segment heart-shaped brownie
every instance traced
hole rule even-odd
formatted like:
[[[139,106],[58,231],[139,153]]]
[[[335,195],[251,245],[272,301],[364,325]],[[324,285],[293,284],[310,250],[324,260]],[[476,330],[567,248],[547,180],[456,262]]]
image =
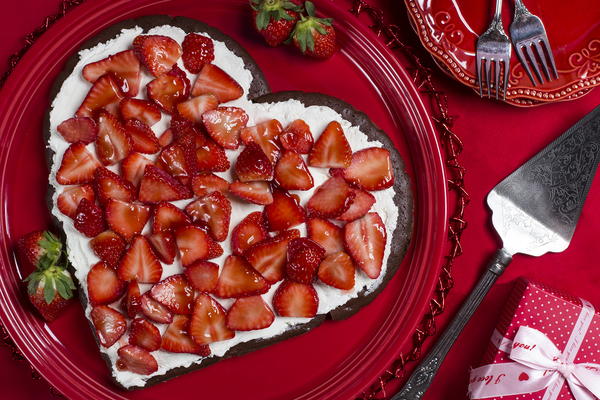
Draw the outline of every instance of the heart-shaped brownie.
[[[149,16],[116,24],[83,45],[80,51],[71,57],[52,89],[45,130],[47,136],[51,213],[65,235],[72,271],[79,285],[81,300],[101,351],[117,384],[130,390],[156,383],[229,357],[240,355],[310,330],[328,318],[341,319],[354,314],[378,294],[398,268],[406,250],[412,228],[412,200],[404,164],[389,138],[365,115],[339,99],[317,93],[295,92],[271,93],[258,65],[234,40],[204,23],[183,17]]]

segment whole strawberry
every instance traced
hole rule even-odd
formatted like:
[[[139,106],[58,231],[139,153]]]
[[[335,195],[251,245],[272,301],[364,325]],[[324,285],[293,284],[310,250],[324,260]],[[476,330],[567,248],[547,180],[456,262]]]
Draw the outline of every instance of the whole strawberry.
[[[34,267],[47,267],[55,263],[61,255],[62,249],[62,244],[58,238],[50,232],[46,231],[35,231],[21,237],[17,243],[17,247],[22,256],[26,258]]]
[[[299,17],[298,11],[298,6],[289,0],[251,0],[252,13],[255,28],[264,38],[268,45],[274,47],[279,45],[288,39]]]
[[[291,35],[294,45],[305,55],[317,58],[325,59],[330,57],[337,51],[336,36],[335,30],[332,25],[333,20],[330,18],[319,18],[315,16],[315,7],[312,2],[306,1],[304,6],[307,16],[301,15]]]

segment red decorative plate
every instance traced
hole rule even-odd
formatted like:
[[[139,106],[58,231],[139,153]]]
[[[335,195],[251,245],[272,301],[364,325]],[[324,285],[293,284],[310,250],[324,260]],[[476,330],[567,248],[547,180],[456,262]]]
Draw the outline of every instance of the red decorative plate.
[[[533,86],[513,50],[506,101],[510,104],[520,106],[530,106],[559,101],[572,100],[587,94],[593,87],[600,85],[600,7],[587,0],[525,0],[526,6],[535,15],[539,16],[544,23],[553,52],[560,79]],[[466,0],[405,0],[413,26],[426,49],[434,56],[434,60],[448,73],[458,81],[478,91],[475,63],[475,48],[478,35],[486,30],[493,14],[494,1]],[[512,21],[513,2],[504,2],[503,19],[506,32]]]
[[[97,0],[83,3],[50,28],[26,54],[0,93],[0,219],[2,223],[0,247],[0,319],[24,355],[53,386],[72,399],[107,399],[111,398],[152,399],[174,398],[179,394],[197,393],[208,399],[242,398],[247,399],[352,399],[367,387],[410,341],[411,335],[425,311],[436,284],[447,235],[447,190],[441,151],[430,119],[408,74],[391,53],[367,27],[346,11],[347,4],[338,8],[330,2],[318,1],[317,6],[324,13],[336,19],[342,51],[326,62],[309,60],[288,49],[271,49],[262,44],[249,26],[247,0]],[[47,107],[49,87],[67,59],[83,41],[119,20],[143,15],[159,13],[192,17],[212,24],[238,40],[258,62],[274,90],[295,90],[318,91],[337,96],[363,110],[391,136],[407,163],[415,194],[415,230],[411,248],[399,271],[374,302],[349,319],[341,322],[328,322],[311,332],[239,358],[234,358],[141,391],[123,392],[111,385],[108,370],[101,359],[80,306],[70,307],[64,316],[52,324],[44,324],[33,313],[19,283],[29,271],[16,266],[12,252],[15,239],[26,232],[48,226],[50,218],[45,203],[48,173],[44,157],[42,118]]]

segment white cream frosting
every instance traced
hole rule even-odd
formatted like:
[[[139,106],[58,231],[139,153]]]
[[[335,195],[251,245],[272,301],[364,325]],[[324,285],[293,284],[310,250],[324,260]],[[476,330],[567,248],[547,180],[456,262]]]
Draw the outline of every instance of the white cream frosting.
[[[62,223],[67,236],[67,246],[70,260],[76,271],[75,275],[83,287],[83,291],[87,296],[86,277],[90,267],[99,261],[89,246],[89,239],[76,230],[71,219],[60,212],[56,205],[57,196],[63,189],[56,179],[56,174],[65,151],[69,145],[55,129],[62,121],[72,117],[90,88],[90,83],[83,79],[81,72],[85,65],[129,48],[134,38],[143,32],[142,28],[123,29],[115,38],[79,53],[80,59],[72,73],[64,82],[53,102],[50,114],[50,137],[48,146],[54,153],[49,181],[55,189],[52,213]],[[358,127],[354,126],[333,109],[322,106],[305,106],[297,100],[268,104],[255,104],[247,100],[252,77],[243,60],[228,49],[225,43],[214,40],[215,54],[214,63],[231,75],[244,89],[244,97],[226,104],[241,107],[249,114],[249,125],[273,118],[277,119],[285,126],[297,118],[303,119],[310,127],[316,139],[330,121],[338,121],[342,126],[353,151],[369,147],[383,147],[382,143],[369,139]],[[378,279],[373,280],[357,269],[355,286],[352,290],[344,291],[330,287],[318,282],[314,285],[319,297],[318,314],[326,313],[354,298],[364,287],[369,293],[379,286],[386,271],[392,236],[397,224],[398,211],[393,199],[395,193],[393,187],[373,193],[377,201],[371,209],[380,215],[388,232],[382,271]],[[186,367],[202,361],[203,357],[197,355],[172,353],[160,350],[152,352],[159,365],[158,371],[151,375],[145,376],[126,371],[120,371],[115,368],[118,349],[128,341],[126,334],[110,348],[99,347],[101,351],[109,356],[113,366],[112,375],[125,387],[143,386],[150,377],[163,374],[176,367]],[[278,316],[270,327],[256,331],[236,332],[235,338],[210,344],[212,356],[222,356],[234,345],[254,339],[272,337],[284,332],[291,326],[309,321],[304,318],[286,318]],[[212,261],[220,265],[231,251],[230,240],[231,231],[245,216],[254,211],[262,211],[262,206],[246,203],[231,197],[232,209],[229,237],[222,243],[224,255]],[[148,34],[166,35],[182,43],[186,33],[181,28],[170,26],[160,26],[149,30]],[[327,169],[309,167],[316,188],[329,177]],[[180,260],[176,259],[173,265],[163,265],[163,278],[183,271]],[[151,128],[158,136],[168,127],[170,118],[165,113],[160,121]],[[299,195],[303,205],[311,196],[314,189],[307,191],[291,191]],[[269,305],[279,283],[273,285],[263,297]],[[239,150],[226,152],[233,166]],[[227,309],[232,303],[233,299],[217,299]],[[217,174],[232,182],[232,173],[229,171]],[[152,79],[150,75],[143,72],[142,87]],[[181,208],[189,203],[189,199],[173,203]],[[156,324],[162,335],[167,325]],[[306,225],[296,227],[306,236]],[[88,304],[84,314],[89,318],[91,308]],[[143,292],[152,285],[140,285]],[[143,98],[145,91],[141,89],[138,98]],[[188,73],[191,83],[196,77]],[[93,143],[87,146],[93,152]],[[149,231],[149,223],[143,232]],[[117,172],[117,167],[113,165],[112,170]],[[202,31],[197,33],[210,36]]]

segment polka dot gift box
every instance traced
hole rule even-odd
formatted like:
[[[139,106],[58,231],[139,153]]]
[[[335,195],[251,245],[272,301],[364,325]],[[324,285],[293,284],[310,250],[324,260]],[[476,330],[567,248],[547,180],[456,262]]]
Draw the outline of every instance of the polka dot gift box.
[[[600,313],[586,300],[564,294],[541,284],[519,279],[515,285],[495,330],[480,367],[471,370],[469,385],[469,399],[538,400],[591,400],[600,398]]]

